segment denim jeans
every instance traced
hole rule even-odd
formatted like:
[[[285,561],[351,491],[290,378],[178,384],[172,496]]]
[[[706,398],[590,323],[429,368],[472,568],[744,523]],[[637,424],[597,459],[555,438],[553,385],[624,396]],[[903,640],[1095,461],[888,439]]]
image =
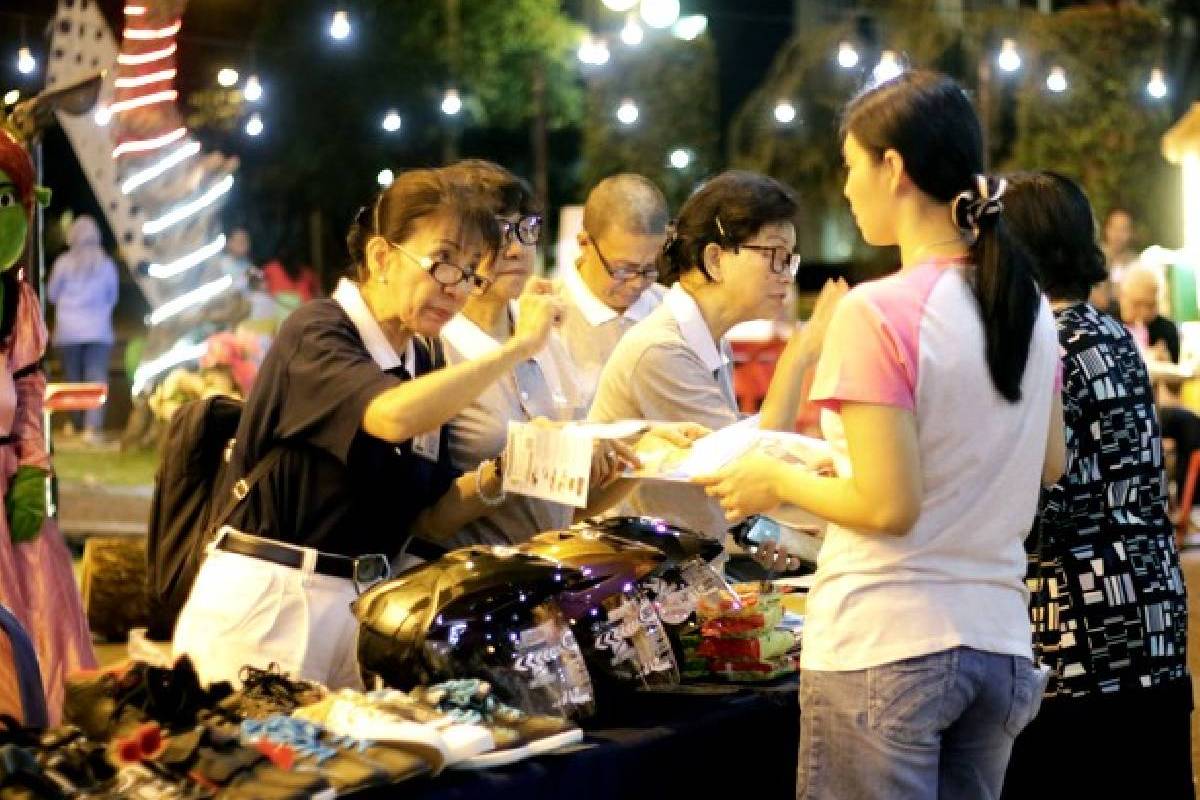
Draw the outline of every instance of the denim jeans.
[[[797,797],[806,800],[905,800],[909,798],[999,798],[1014,739],[1038,712],[1047,676],[1027,659],[961,647],[862,670],[841,672],[803,671],[800,688],[801,726]]]
[[[82,343],[57,345],[57,349],[62,363],[64,381],[69,382],[87,382],[108,383],[108,367],[111,344],[104,342],[86,342]],[[76,412],[71,415],[75,425],[91,431],[100,431],[103,425],[104,415],[104,406],[84,412]]]

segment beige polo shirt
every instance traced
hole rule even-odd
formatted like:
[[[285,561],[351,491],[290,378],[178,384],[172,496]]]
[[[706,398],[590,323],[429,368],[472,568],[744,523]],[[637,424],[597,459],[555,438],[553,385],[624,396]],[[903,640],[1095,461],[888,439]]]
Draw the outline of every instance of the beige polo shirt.
[[[500,454],[505,449],[508,421],[526,422],[536,417],[558,420],[580,419],[586,411],[566,349],[556,335],[552,335],[545,348],[532,359],[520,363],[511,371],[487,388],[475,401],[447,423],[450,452],[453,464],[465,472],[475,469],[482,461]],[[539,532],[564,528],[571,524],[574,511],[570,506],[511,493],[503,504],[463,528],[450,542],[455,547],[477,544],[513,544],[523,542]],[[499,343],[464,315],[458,314],[441,331],[448,365],[476,359],[500,347]]]
[[[597,297],[586,284],[573,264],[562,264],[554,287],[563,304],[563,317],[560,334],[574,364],[585,399],[590,400],[594,396],[602,370],[622,337],[660,305],[667,290],[659,284],[653,284],[624,312],[619,314]]]
[[[717,430],[740,419],[732,384],[732,357],[727,341],[715,342],[693,298],[677,284],[665,294],[662,305],[621,339],[604,369],[589,414],[589,421],[608,422],[625,419],[695,422]],[[645,481],[632,493],[622,512],[662,517],[723,541],[728,527],[716,501],[707,497],[701,488],[677,483]]]

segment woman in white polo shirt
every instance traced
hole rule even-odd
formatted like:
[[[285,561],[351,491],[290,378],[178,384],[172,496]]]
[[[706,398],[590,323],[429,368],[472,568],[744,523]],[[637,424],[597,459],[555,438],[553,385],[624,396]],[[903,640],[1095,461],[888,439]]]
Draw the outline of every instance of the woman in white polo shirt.
[[[1055,383],[1060,361],[1053,317],[1022,251],[1011,244],[1001,214],[1004,182],[984,176],[980,125],[962,88],[934,73],[911,72],[870,88],[850,103],[844,118],[845,194],[867,243],[900,246],[900,272],[852,289],[835,310],[810,397],[822,407],[823,430],[834,448],[838,477],[810,475],[760,453],[746,456],[704,482],[732,519],[790,502],[830,521],[808,603],[802,663],[798,798],[978,798],[999,796],[1013,740],[1036,712],[1045,680],[1032,661],[1024,539],[1034,518],[1040,487],[1062,475],[1065,453],[1061,399]]]
[[[799,265],[799,256],[794,254],[797,201],[789,188],[769,177],[746,171],[728,171],[708,181],[686,201],[660,259],[660,279],[672,286],[660,306],[622,338],[604,369],[588,419],[599,422],[632,419],[688,421],[716,430],[739,420],[732,382],[732,357],[724,334],[737,323],[778,317]],[[633,492],[628,503],[634,513],[660,516],[723,541],[729,526],[716,502],[706,497],[701,489],[678,484],[645,483]],[[823,326],[811,325],[800,330],[781,359],[761,416],[765,427],[791,428],[795,415],[794,388],[818,351]]]

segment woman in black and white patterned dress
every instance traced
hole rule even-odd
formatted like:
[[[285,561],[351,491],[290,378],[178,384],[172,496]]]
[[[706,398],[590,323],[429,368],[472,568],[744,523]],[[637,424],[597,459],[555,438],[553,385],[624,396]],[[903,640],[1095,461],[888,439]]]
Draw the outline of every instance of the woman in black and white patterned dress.
[[[1043,492],[1038,521],[1029,537],[1031,609],[1035,646],[1053,671],[1041,712],[1016,740],[1006,779],[1004,798],[1096,798],[1124,796],[1126,790],[1140,790],[1156,798],[1193,797],[1190,745],[1191,679],[1186,666],[1186,595],[1167,504],[1161,434],[1151,384],[1135,342],[1121,323],[1086,303],[1091,287],[1106,277],[1103,254],[1096,245],[1092,210],[1084,193],[1073,181],[1050,172],[1015,175],[1004,198],[1007,223],[1035,259],[1042,285],[1054,307],[1063,360],[1063,399],[1069,468],[1059,483]]]

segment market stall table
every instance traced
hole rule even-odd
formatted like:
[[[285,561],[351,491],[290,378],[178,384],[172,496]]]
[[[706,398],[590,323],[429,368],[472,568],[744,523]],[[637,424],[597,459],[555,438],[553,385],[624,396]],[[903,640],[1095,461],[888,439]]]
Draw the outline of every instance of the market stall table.
[[[510,766],[481,771],[448,770],[440,776],[358,794],[364,798],[406,797],[415,800],[452,800],[458,798],[486,798],[490,800],[536,800],[556,798],[575,800],[615,800],[619,798],[704,798],[714,796],[715,790],[740,787],[757,800],[794,797],[799,723],[797,680],[795,676],[760,688],[705,684],[664,692],[637,694],[622,704],[621,710],[584,725],[587,735],[583,744],[564,752],[531,759]]]

